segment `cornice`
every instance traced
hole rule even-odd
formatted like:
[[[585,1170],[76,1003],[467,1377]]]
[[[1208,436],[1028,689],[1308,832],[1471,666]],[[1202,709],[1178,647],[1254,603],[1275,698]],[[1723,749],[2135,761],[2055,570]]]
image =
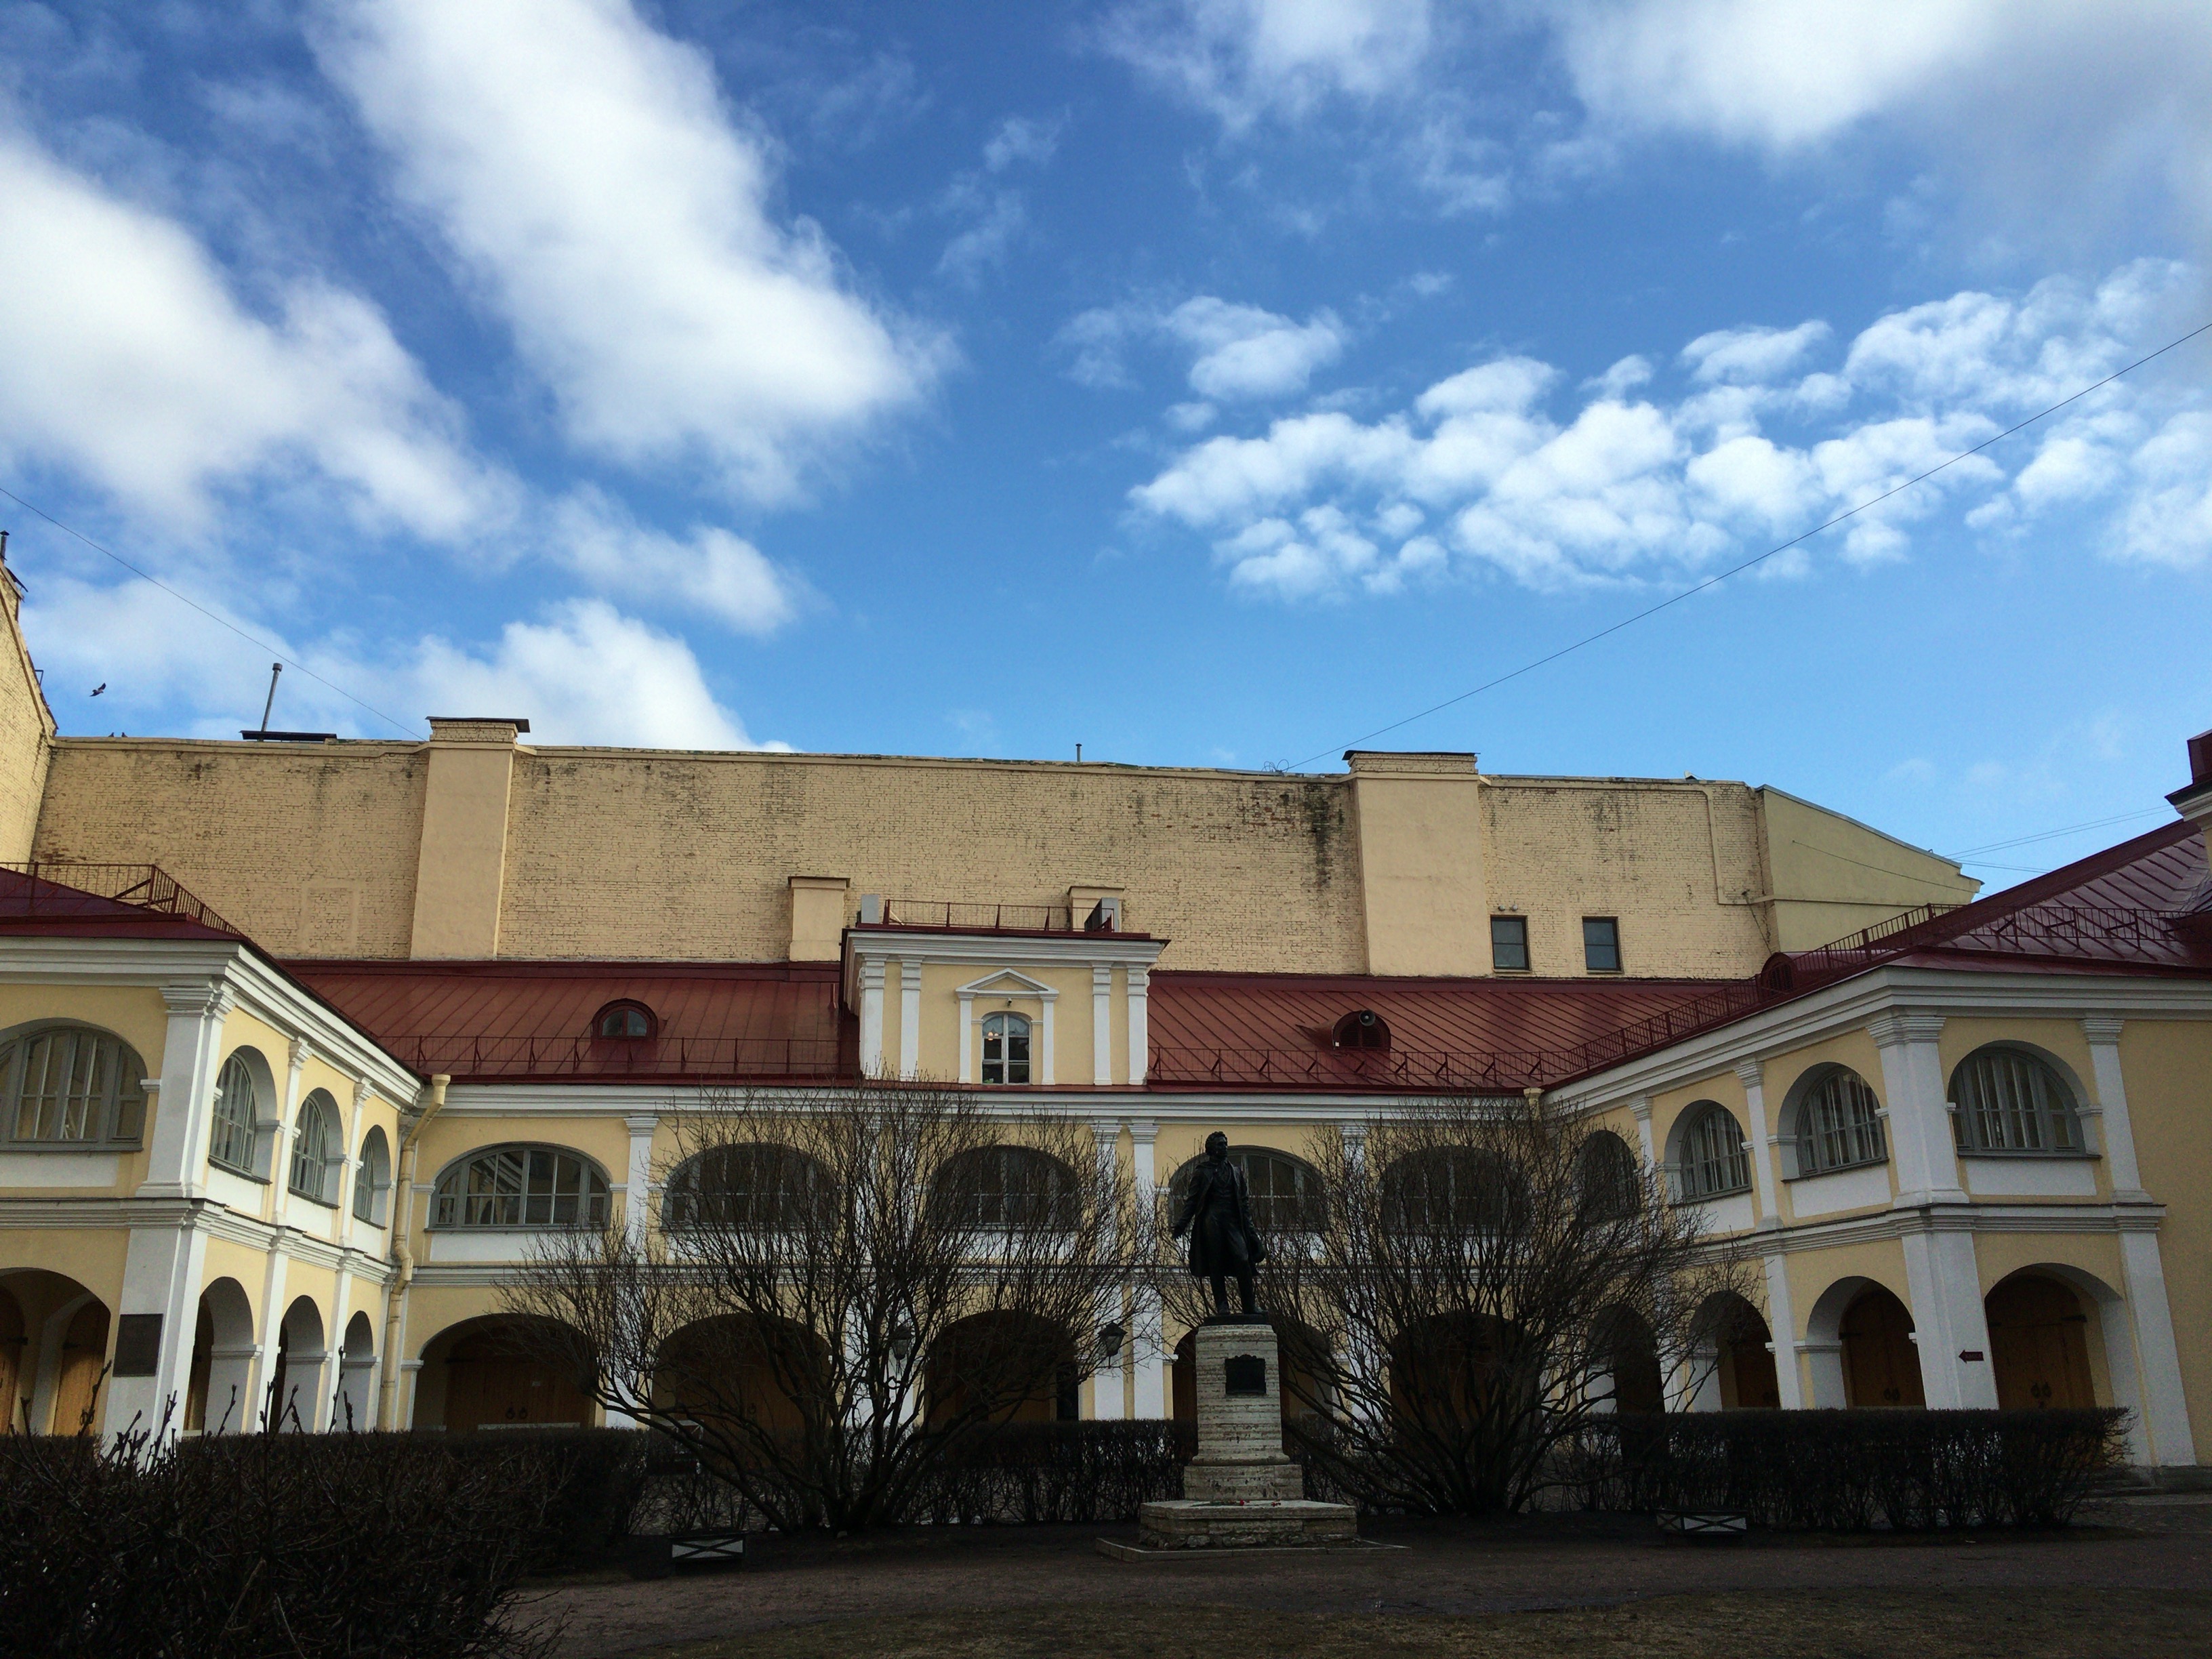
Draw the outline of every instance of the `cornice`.
[[[1076,933],[1051,937],[944,933],[899,928],[855,928],[848,929],[848,948],[853,957],[866,962],[915,958],[926,963],[1086,966],[1096,965],[1151,967],[1169,941],[1110,933]]]

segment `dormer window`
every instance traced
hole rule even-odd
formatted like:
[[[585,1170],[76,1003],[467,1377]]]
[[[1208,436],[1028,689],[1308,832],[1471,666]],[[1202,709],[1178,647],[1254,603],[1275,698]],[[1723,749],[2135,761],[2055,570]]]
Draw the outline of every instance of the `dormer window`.
[[[650,1038],[657,1033],[658,1021],[652,1011],[641,1003],[628,999],[606,1005],[594,1018],[592,1031],[596,1039],[605,1041],[635,1041]]]
[[[1391,1047],[1391,1036],[1386,1022],[1372,1010],[1362,1009],[1346,1015],[1334,1029],[1334,1046],[1345,1049],[1385,1051]]]

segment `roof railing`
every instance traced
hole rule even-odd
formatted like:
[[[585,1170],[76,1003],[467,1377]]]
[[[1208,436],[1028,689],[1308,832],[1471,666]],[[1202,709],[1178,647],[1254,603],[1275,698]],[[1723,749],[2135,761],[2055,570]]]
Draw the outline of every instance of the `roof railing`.
[[[40,860],[0,862],[0,869],[30,878],[0,893],[0,916],[82,915],[75,907],[77,895],[88,894],[160,914],[180,916],[219,931],[237,934],[241,932],[164,872],[158,865]]]
[[[838,1038],[662,1036],[614,1040],[569,1036],[490,1036],[431,1033],[381,1037],[388,1051],[418,1072],[468,1078],[677,1076],[713,1079],[830,1079],[841,1075],[841,1046]]]
[[[1102,902],[1080,914],[1073,907],[885,897],[882,901],[880,925],[958,932],[1109,933],[1119,931],[1115,908]]]

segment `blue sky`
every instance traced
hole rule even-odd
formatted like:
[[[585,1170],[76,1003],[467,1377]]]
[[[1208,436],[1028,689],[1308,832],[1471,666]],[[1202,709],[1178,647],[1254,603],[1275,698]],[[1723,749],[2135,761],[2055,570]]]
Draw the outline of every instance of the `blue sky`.
[[[1091,5],[316,0],[313,4],[0,5],[0,482],[343,690],[287,672],[276,724],[375,736],[434,713],[523,714],[544,741],[988,755],[1328,769],[1344,745],[1765,550],[2212,319],[2212,15],[2201,3],[1650,0],[1445,6],[1410,0],[1101,0]],[[1877,510],[1601,643],[1374,741],[1478,751],[1489,771],[1734,777],[1778,785],[1952,854],[2123,812],[2144,817],[1977,856],[1994,885],[2157,823],[2189,733],[2212,723],[2205,623],[2212,544],[2211,335]],[[258,720],[270,653],[3,501],[47,691],[65,732],[224,733]]]

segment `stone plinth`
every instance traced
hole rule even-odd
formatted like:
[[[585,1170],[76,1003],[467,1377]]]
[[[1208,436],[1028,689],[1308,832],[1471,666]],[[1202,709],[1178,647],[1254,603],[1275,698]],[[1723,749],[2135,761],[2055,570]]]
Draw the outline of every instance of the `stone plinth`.
[[[1197,1455],[1183,1472],[1182,1499],[1147,1503],[1139,1509],[1143,1544],[1154,1548],[1265,1547],[1344,1542],[1356,1537],[1355,1511],[1351,1506],[1305,1501],[1302,1471],[1283,1451],[1278,1346],[1273,1330],[1263,1320],[1251,1322],[1208,1322],[1194,1333],[1197,1428]]]

